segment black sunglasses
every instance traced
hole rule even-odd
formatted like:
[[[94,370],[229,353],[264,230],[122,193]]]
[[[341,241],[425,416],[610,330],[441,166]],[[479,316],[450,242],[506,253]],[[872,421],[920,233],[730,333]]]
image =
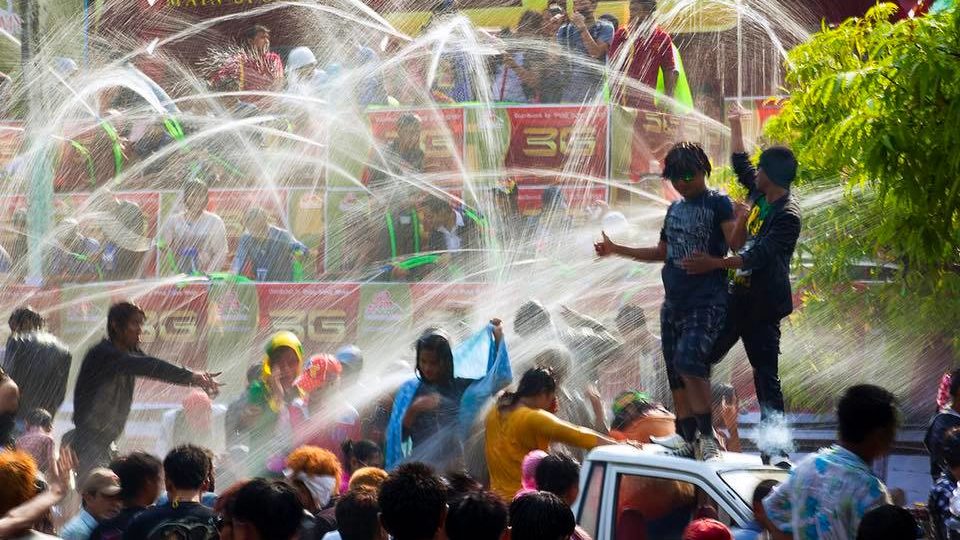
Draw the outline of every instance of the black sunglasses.
[[[672,182],[678,182],[682,181],[686,183],[694,182],[696,174],[689,173],[684,175],[680,176],[679,175],[668,179]]]

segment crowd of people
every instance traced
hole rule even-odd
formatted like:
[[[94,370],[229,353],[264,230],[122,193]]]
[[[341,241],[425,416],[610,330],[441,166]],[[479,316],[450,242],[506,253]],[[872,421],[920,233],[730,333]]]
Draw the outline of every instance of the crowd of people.
[[[0,454],[0,538],[18,538],[113,539],[222,538],[383,540],[389,537],[415,540],[590,539],[571,510],[580,495],[581,473],[575,450],[620,443],[642,446],[680,426],[665,408],[640,391],[621,392],[608,414],[601,410],[598,430],[573,423],[579,398],[561,401],[561,388],[572,383],[554,376],[587,351],[571,340],[574,328],[556,334],[557,343],[571,343],[571,351],[548,350],[531,359],[509,357],[501,321],[496,320],[457,348],[441,330],[431,329],[416,341],[416,376],[360,411],[350,404],[370,379],[364,376],[362,350],[347,346],[335,355],[317,354],[306,360],[299,339],[287,331],[273,335],[262,361],[250,367],[247,388],[218,416],[209,402],[221,390],[216,374],[192,372],[142,354],[137,343],[143,315],[134,304],[118,303],[110,311],[108,337],[87,352],[74,393],[74,428],[55,443],[50,412],[38,406],[23,414],[18,404],[30,402],[29,391],[44,393],[44,374],[62,367],[42,364],[16,382],[5,371],[0,376],[0,421],[5,448]],[[759,482],[752,499],[756,520],[736,527],[723,523],[709,500],[685,511],[683,540],[786,538],[813,539],[842,538],[916,538],[917,525],[909,511],[891,504],[888,491],[869,466],[892,449],[899,415],[896,397],[878,386],[860,385],[849,387],[837,403],[838,443],[799,462],[785,483]],[[114,445],[127,421],[134,380],[142,376],[197,387],[170,416],[163,452],[116,452]],[[959,522],[951,510],[960,443],[960,429],[943,430],[942,420],[933,429],[942,449],[930,462],[942,467],[931,497],[931,518],[947,539]],[[10,322],[36,321],[10,338],[6,363],[11,369],[38,358],[63,356],[63,349],[31,310],[24,308]],[[634,485],[614,533],[616,538],[659,538],[637,512],[670,494]],[[480,379],[456,378],[456,370],[475,353],[467,343],[479,344],[489,371]],[[482,433],[484,474],[470,472],[470,435],[463,427]],[[513,390],[507,389],[511,367],[529,364]],[[960,383],[954,383],[953,397],[960,402]],[[616,354],[595,363],[617,363]],[[489,400],[485,413],[475,406]],[[612,429],[603,426],[612,415]]]
[[[226,226],[222,217],[208,208],[210,200],[208,183],[194,177],[183,184],[178,203],[179,209],[172,212],[160,223],[155,238],[149,238],[149,221],[144,209],[136,203],[111,196],[100,197],[90,205],[103,217],[83,223],[68,217],[55,226],[53,237],[44,249],[44,281],[49,286],[68,284],[135,279],[153,275],[154,269],[161,275],[205,275],[226,272],[258,281],[290,282],[303,281],[308,248],[277,222],[278,217],[256,204],[245,206],[239,223],[242,231],[233,250],[229,249]],[[13,226],[15,239],[9,252],[0,247],[0,258],[6,254],[7,264],[3,270],[22,277],[27,271],[27,245],[21,239],[27,237],[26,220],[14,218]]]
[[[793,310],[788,265],[800,231],[800,209],[790,188],[798,165],[789,149],[774,146],[761,152],[757,168],[748,160],[737,115],[733,115],[734,167],[749,196],[736,210],[729,197],[706,187],[712,164],[698,144],[678,143],[665,155],[663,175],[682,197],[669,207],[657,246],[635,249],[612,242],[604,233],[596,252],[663,264],[660,352],[640,306],[623,305],[613,328],[564,306],[556,314],[535,299],[518,306],[510,336],[499,318],[458,342],[441,328],[427,328],[414,343],[414,367],[389,362],[385,373],[374,374],[355,345],[332,353],[305,351],[299,335],[281,330],[268,338],[262,359],[246,369],[246,385],[228,403],[214,404],[221,391],[220,374],[190,370],[143,353],[140,341],[146,314],[136,303],[118,302],[108,310],[106,337],[85,352],[73,392],[73,428],[55,443],[51,424],[64,399],[72,354],[44,329],[43,317],[29,306],[14,311],[0,384],[0,436],[7,449],[0,458],[0,481],[18,489],[4,489],[0,536],[18,538],[58,531],[62,538],[393,538],[405,539],[590,538],[571,511],[580,491],[579,462],[587,451],[602,445],[647,446],[678,458],[718,461],[724,449],[739,450],[737,392],[710,379],[711,370],[742,339],[751,365],[763,422],[784,422],[784,402],[777,373],[781,319]],[[849,387],[837,404],[838,443],[800,461],[783,484],[759,483],[753,499],[756,521],[731,530],[707,501],[659,513],[650,505],[657,497],[698,500],[678,486],[672,497],[627,481],[616,538],[654,538],[661,519],[680,519],[684,539],[739,538],[878,538],[911,538],[917,527],[909,513],[892,505],[888,491],[869,466],[893,447],[899,417],[893,394],[873,385]],[[193,237],[194,250],[172,261],[183,272],[212,271],[225,262],[223,242],[205,240],[223,228],[222,221],[206,210],[206,186],[193,180],[184,189],[185,210],[160,231],[171,245]],[[163,415],[156,454],[116,451],[131,411],[138,377],[192,388],[179,407]],[[942,531],[952,531],[953,452],[960,430],[948,431],[960,416],[948,408],[933,421],[928,444],[937,450],[930,470],[937,475],[930,511]],[[269,226],[255,208],[246,226],[251,235],[237,260],[264,260],[288,273],[293,265],[256,241],[255,230],[286,252],[296,248],[290,234]],[[444,202],[422,214],[442,250],[456,250],[460,239],[454,232],[464,217]],[[789,468],[785,448],[761,448],[763,462]],[[396,150],[409,165],[418,157],[400,138]],[[417,129],[416,119],[401,119],[403,129]],[[950,392],[960,394],[960,374]]]
[[[216,112],[246,118],[270,111],[284,120],[270,126],[314,139],[319,132],[305,111],[323,101],[361,111],[370,106],[419,106],[470,102],[528,104],[612,102],[645,109],[671,111],[670,101],[656,98],[657,91],[672,97],[679,72],[671,36],[650,21],[656,7],[655,0],[632,0],[628,25],[609,15],[597,15],[597,0],[580,0],[569,11],[563,3],[550,2],[544,11],[525,11],[515,26],[494,34],[471,26],[470,39],[427,41],[429,53],[404,51],[405,40],[387,39],[377,46],[365,42],[382,40],[334,27],[330,50],[321,55],[306,46],[271,48],[271,29],[258,24],[244,29],[225,53],[213,53],[198,63],[209,68],[197,71],[196,92],[210,92],[214,99],[192,99],[172,104],[167,96],[183,90],[172,85],[163,89],[136,67],[136,62],[111,65],[154,92],[170,114],[157,116],[144,98],[125,86],[108,87],[95,95],[91,128],[67,135],[57,161],[57,187],[62,190],[90,190],[134,169],[124,185],[142,187],[135,175],[148,175],[147,185],[169,187],[170,169],[176,168],[179,176],[198,173],[245,182],[232,156],[207,145],[191,145],[184,142],[207,121],[218,122]],[[72,59],[57,57],[48,70],[57,76],[50,83],[51,97],[89,74]],[[422,34],[449,23],[458,13],[454,2],[443,2],[434,11]],[[179,164],[157,154],[174,143],[190,155]],[[271,138],[253,129],[243,144],[252,149]],[[22,171],[27,156],[14,160],[6,172],[15,176]],[[476,41],[500,54],[476,54]],[[120,58],[116,50],[105,51],[104,61],[111,62]]]
[[[583,103],[605,98],[604,87],[611,91],[617,101],[634,106],[654,104],[651,90],[657,88],[658,76],[665,78],[664,93],[672,96],[679,75],[672,40],[664,30],[649,23],[657,4],[652,0],[631,0],[628,25],[621,25],[615,16],[597,14],[597,0],[579,0],[569,11],[563,3],[549,2],[544,11],[524,11],[514,28],[504,28],[496,35],[480,31],[478,39],[500,49],[500,54],[483,59],[479,66],[469,53],[469,45],[439,44],[436,73],[427,73],[428,65],[416,57],[388,69],[367,69],[354,96],[359,106],[396,104],[415,105],[425,102],[456,103],[477,101],[522,103]],[[210,85],[215,89],[250,93],[236,98],[246,105],[269,106],[270,97],[264,93],[288,90],[302,94],[316,93],[333,87],[344,66],[371,68],[379,61],[379,53],[361,43],[345,49],[342,57],[332,58],[329,65],[321,65],[311,48],[297,46],[286,55],[286,61],[270,49],[271,29],[257,24],[245,30],[239,41],[239,50],[210,76]],[[455,2],[438,3],[420,34],[427,34],[459,15]],[[399,43],[390,42],[380,54],[401,53]]]
[[[667,94],[671,94],[678,75],[670,35],[651,22],[655,1],[635,0],[630,4],[630,25],[622,27],[611,15],[596,16],[596,0],[580,0],[571,11],[554,2],[543,12],[527,11],[515,27],[494,40],[504,52],[476,66],[467,50],[441,50],[436,75],[424,74],[418,58],[396,64],[404,73],[387,75],[379,69],[371,70],[357,94],[359,105],[417,105],[425,95],[433,102],[583,103],[601,96],[606,87],[626,105],[654,109],[653,89],[662,73]],[[324,271],[313,267],[309,249],[281,224],[285,219],[262,207],[244,208],[239,242],[228,244],[224,217],[207,208],[209,187],[233,187],[245,180],[223,169],[224,156],[200,155],[198,147],[182,144],[181,151],[191,152],[182,171],[167,161],[158,162],[164,173],[147,185],[183,190],[175,212],[158,223],[155,238],[148,237],[151,219],[138,203],[107,198],[88,206],[100,216],[96,220],[67,218],[58,223],[46,247],[44,273],[48,284],[119,280],[180,273],[231,272],[258,281],[301,281],[307,273]],[[448,198],[412,197],[397,193],[425,172],[420,118],[406,113],[396,124],[396,136],[372,153],[362,180],[376,197],[375,219],[357,217],[357,228],[375,231],[373,242],[357,242],[366,252],[346,263],[367,273],[382,267],[381,279],[413,280],[445,266],[422,254],[479,249],[489,225],[477,208],[451,207]],[[124,88],[111,88],[98,97],[98,127],[64,145],[56,173],[58,190],[88,190],[102,186],[138,161],[147,161],[165,145],[182,142],[194,129],[194,119],[180,122],[170,117],[144,119],[138,97]],[[321,95],[334,79],[336,70],[323,68],[312,50],[297,46],[282,57],[271,49],[270,29],[256,24],[243,31],[232,54],[216,61],[219,67],[206,77],[211,88],[224,95],[226,109],[244,113],[276,108],[282,117],[299,108],[275,96],[284,93]],[[0,272],[27,273],[28,234],[25,211],[14,214],[11,244],[0,247]],[[494,197],[499,220],[522,222],[515,187],[500,189]],[[669,142],[634,136],[634,154],[661,155]],[[349,55],[358,66],[380,62],[377,52],[359,44]],[[454,2],[439,7],[426,29],[455,15]],[[543,195],[543,213],[556,213],[551,202],[563,198],[556,189]],[[59,76],[77,78],[78,66],[73,62]],[[653,158],[635,157],[633,161],[646,167]],[[390,87],[397,82],[422,81],[399,88]],[[19,158],[10,167],[15,172],[25,165]],[[143,187],[127,177],[127,189]],[[191,178],[185,184],[171,183],[171,178]]]
[[[778,371],[781,320],[794,310],[788,267],[802,227],[799,203],[791,188],[799,165],[787,147],[766,148],[755,167],[747,154],[739,114],[731,115],[733,169],[749,196],[740,204],[706,185],[713,167],[700,144],[674,144],[664,158],[663,176],[679,196],[668,208],[657,245],[637,248],[614,243],[605,233],[595,247],[598,257],[615,255],[664,265],[659,345],[638,305],[622,305],[612,327],[563,305],[555,312],[535,299],[521,303],[512,320],[513,334],[496,317],[474,334],[457,341],[441,327],[426,328],[413,344],[414,366],[378,359],[376,373],[357,346],[347,345],[334,353],[305,350],[299,335],[283,330],[268,337],[261,360],[247,367],[244,388],[223,388],[220,373],[190,370],[142,352],[144,309],[126,300],[110,306],[105,337],[84,353],[73,392],[72,428],[55,441],[52,424],[66,397],[72,356],[30,306],[14,310],[0,380],[0,538],[208,539],[443,540],[589,540],[573,511],[581,486],[580,463],[588,450],[607,445],[633,446],[676,458],[712,462],[741,449],[738,428],[739,401],[734,389],[711,380],[712,370],[742,340],[754,375],[754,386],[763,426],[784,424],[785,406]],[[870,466],[892,450],[900,417],[896,397],[882,387],[851,385],[837,400],[838,443],[803,458],[783,483],[760,481],[752,496],[753,522],[736,523],[696,495],[676,486],[664,491],[625,481],[613,530],[616,539],[655,538],[663,519],[679,519],[682,540],[917,538],[918,524],[892,497]],[[596,1],[574,0],[570,16],[558,5],[523,15],[517,34],[546,36],[585,60],[558,67],[550,46],[506,53],[494,68],[492,94],[509,101],[587,100],[604,86],[603,63],[612,51],[630,49],[627,74],[644,81],[665,71],[668,89],[676,83],[669,35],[655,28],[644,38],[594,15]],[[400,204],[390,178],[423,168],[418,117],[400,115],[396,138],[365,183],[385,200],[386,241],[374,244],[390,278],[416,278],[426,265],[407,263],[422,250],[446,254],[466,249],[483,233],[484,218],[440,198]],[[227,269],[224,220],[207,210],[208,185],[192,179],[183,186],[182,207],[161,226],[153,243],[170,273],[210,273]],[[947,384],[951,402],[932,420],[926,441],[931,453],[930,515],[938,540],[960,536],[960,502],[955,501],[960,470],[960,369]],[[244,36],[244,50],[212,77],[218,88],[253,92],[252,107],[266,106],[270,93],[287,84],[313,84],[310,50],[283,60],[270,50],[269,30],[254,26]],[[260,208],[250,207],[230,270],[258,281],[294,281],[306,247]],[[141,377],[190,388],[181,405],[163,415],[155,451],[118,451]],[[50,258],[61,280],[109,273],[105,260],[132,262],[144,253],[119,242],[106,250],[73,225]],[[433,100],[467,101],[478,97],[459,55],[441,61],[451,73],[434,79]],[[760,448],[763,463],[790,469],[787,448]],[[114,200],[110,211],[143,228],[142,212]],[[642,23],[653,9],[652,1],[632,0],[630,14]],[[455,261],[441,255],[429,261],[429,272],[452,267]],[[660,514],[651,508],[676,497],[687,502]],[[222,391],[232,399],[215,404]]]

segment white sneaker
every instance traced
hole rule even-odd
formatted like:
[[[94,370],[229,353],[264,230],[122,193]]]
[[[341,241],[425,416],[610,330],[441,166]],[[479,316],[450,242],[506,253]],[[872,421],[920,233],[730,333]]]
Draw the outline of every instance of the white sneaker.
[[[667,454],[679,457],[691,458],[695,458],[695,450],[694,445],[686,441],[678,433],[667,437],[651,437],[651,442],[664,447],[668,450]]]
[[[697,442],[697,459],[701,461],[713,461],[721,459],[721,454],[719,444],[716,438],[712,436],[705,436],[701,435]]]
[[[672,450],[676,450],[690,444],[678,433],[673,434],[665,437],[650,437],[651,442]]]
[[[674,449],[668,449],[669,455],[691,459],[694,459],[696,455],[694,444],[684,441],[682,445],[678,448]]]

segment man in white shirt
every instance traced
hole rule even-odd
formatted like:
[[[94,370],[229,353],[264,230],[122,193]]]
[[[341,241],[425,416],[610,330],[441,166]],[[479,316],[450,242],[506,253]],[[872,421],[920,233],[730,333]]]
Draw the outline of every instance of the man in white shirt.
[[[222,269],[227,257],[227,242],[224,222],[219,216],[206,210],[208,202],[208,186],[200,179],[192,179],[185,183],[182,202],[184,210],[171,215],[161,228],[157,241],[161,273],[210,273]]]

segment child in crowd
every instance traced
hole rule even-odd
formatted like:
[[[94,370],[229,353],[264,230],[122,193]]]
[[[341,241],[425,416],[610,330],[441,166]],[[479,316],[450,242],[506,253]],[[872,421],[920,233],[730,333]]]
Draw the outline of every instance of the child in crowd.
[[[30,454],[36,463],[40,472],[46,476],[52,474],[55,478],[57,474],[54,453],[55,442],[51,434],[53,419],[50,413],[40,408],[35,408],[26,416],[26,432],[16,440],[16,447]]]

